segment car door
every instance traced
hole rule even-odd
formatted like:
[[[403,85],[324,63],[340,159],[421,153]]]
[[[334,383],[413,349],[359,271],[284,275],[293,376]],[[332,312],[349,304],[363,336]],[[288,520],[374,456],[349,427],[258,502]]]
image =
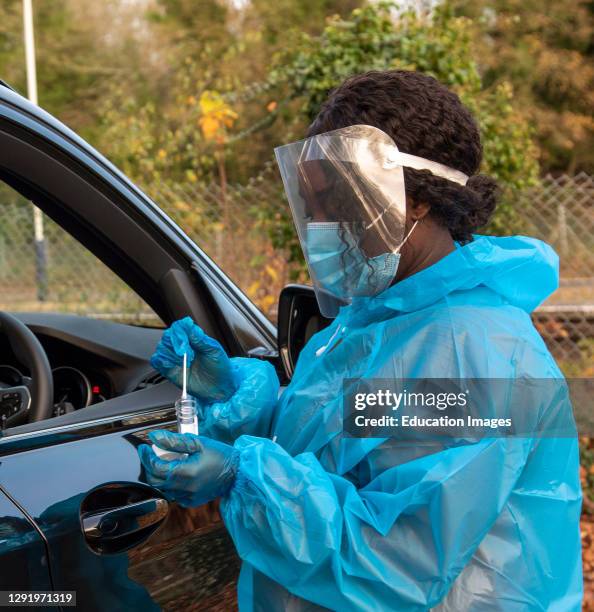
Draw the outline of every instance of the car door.
[[[1,519],[0,529],[14,534],[10,548],[1,554],[2,580],[6,589],[25,588],[37,590],[48,588],[48,567],[40,562],[44,555],[39,533],[47,540],[49,561],[54,590],[76,591],[77,605],[86,610],[148,610],[162,608],[172,610],[228,610],[234,606],[238,561],[214,503],[193,509],[183,509],[165,499],[161,493],[145,484],[136,449],[153,427],[174,427],[176,418],[170,404],[159,408],[105,420],[54,426],[32,432],[9,435],[0,439],[0,483],[35,522],[33,526],[14,508]],[[13,560],[32,557],[27,563],[27,577],[14,582],[4,574]]]
[[[0,571],[0,590],[22,591],[30,588],[34,584],[38,590],[48,590],[52,589],[46,546],[43,536],[36,527],[33,521],[13,499],[7,495],[0,485],[0,560],[2,571]]]
[[[165,499],[161,493],[145,484],[137,450],[152,427],[175,427],[173,404],[179,391],[165,382],[63,416],[6,430],[0,438],[0,486],[11,504],[0,527],[7,529],[16,515],[36,543],[36,558],[28,561],[26,576],[14,587],[77,591],[77,604],[84,610],[126,609],[227,610],[234,607],[238,561],[214,503],[195,509],[183,509]],[[194,244],[111,165],[66,128],[13,93],[0,91],[0,177],[39,207],[137,292],[165,323],[188,314],[210,334],[220,340],[231,355],[258,354],[273,358],[274,339],[270,325]],[[0,573],[5,575],[12,560],[28,553],[16,541],[11,550],[0,546]],[[4,579],[3,588],[12,589],[10,578]],[[46,550],[45,565],[39,539]]]

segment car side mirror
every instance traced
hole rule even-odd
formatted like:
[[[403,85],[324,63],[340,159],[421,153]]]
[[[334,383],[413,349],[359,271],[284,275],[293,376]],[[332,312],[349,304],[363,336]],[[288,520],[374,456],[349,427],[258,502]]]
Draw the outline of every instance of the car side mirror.
[[[330,324],[332,320],[321,315],[313,288],[303,285],[292,284],[284,287],[280,294],[278,312],[278,347],[281,360],[286,376],[290,380],[292,376],[300,353],[307,342],[313,335]]]

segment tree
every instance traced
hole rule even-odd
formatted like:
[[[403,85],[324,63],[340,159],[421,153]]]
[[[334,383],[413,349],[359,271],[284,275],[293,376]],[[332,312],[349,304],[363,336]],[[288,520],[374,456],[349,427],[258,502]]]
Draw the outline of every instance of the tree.
[[[150,7],[145,16],[166,33],[165,41],[169,49],[188,55],[201,52],[206,46],[210,46],[218,52],[224,49],[233,38],[228,25],[231,8],[224,3],[216,0],[156,0],[154,7]]]
[[[287,42],[287,32],[292,29],[314,36],[319,35],[324,27],[326,18],[337,15],[345,17],[349,15],[352,10],[362,4],[361,0],[302,0],[298,2],[291,0],[277,0],[273,2],[266,0],[252,0],[247,5],[241,17],[242,29],[246,32],[260,32],[260,39],[269,51],[281,49]]]
[[[34,4],[34,16],[39,104],[79,132],[92,139],[98,124],[98,112],[105,93],[113,82],[120,83],[138,81],[145,72],[140,36],[131,25],[130,13],[133,9],[116,0],[108,0],[98,3],[82,3],[75,0],[45,0]],[[21,92],[26,93],[26,79],[21,0],[5,0],[0,6],[0,76]]]
[[[479,66],[486,87],[505,81],[512,83],[516,108],[523,112],[534,127],[541,154],[541,164],[546,171],[573,173],[579,171],[594,172],[594,4],[589,0],[480,0],[474,3],[456,1],[456,13],[469,16],[477,26],[477,37]]]

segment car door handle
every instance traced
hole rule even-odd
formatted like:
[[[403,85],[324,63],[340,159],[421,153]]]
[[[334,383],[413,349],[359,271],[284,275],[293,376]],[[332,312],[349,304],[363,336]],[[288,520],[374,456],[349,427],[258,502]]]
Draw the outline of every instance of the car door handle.
[[[120,507],[103,510],[95,513],[87,513],[81,517],[84,534],[90,541],[110,541],[130,536],[157,524],[164,520],[168,512],[168,502],[161,498],[152,498]]]

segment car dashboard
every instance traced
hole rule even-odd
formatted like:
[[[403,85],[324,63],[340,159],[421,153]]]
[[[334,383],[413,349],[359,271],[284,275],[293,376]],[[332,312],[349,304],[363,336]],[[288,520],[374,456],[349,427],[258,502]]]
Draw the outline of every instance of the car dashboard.
[[[72,315],[48,313],[13,313],[36,335],[46,352],[52,371],[54,382],[54,417],[94,405],[159,383],[164,379],[150,367],[149,359],[162,333],[161,329],[140,327]],[[0,388],[22,384],[30,374],[26,366],[18,361],[6,338],[0,334]]]

